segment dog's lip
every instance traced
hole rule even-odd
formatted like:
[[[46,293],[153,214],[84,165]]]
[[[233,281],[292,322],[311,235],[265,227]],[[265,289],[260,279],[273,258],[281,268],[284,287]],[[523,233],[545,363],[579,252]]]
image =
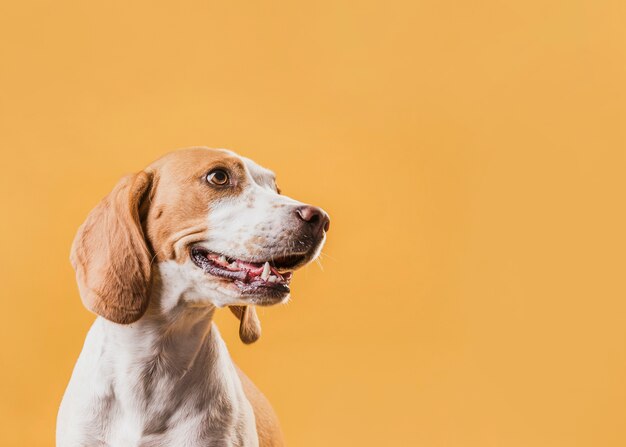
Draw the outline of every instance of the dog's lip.
[[[194,264],[209,274],[233,282],[243,294],[274,294],[278,292],[285,294],[289,292],[289,285],[292,275],[292,268],[302,264],[306,260],[306,255],[300,254],[290,255],[263,262],[237,259],[211,251],[200,245],[193,245],[190,249],[190,257]]]
[[[307,262],[308,253],[293,253],[285,255],[272,257],[269,259],[258,258],[246,259],[240,259],[221,253],[210,250],[200,244],[196,244],[190,247],[191,254],[198,253],[204,256],[210,255],[213,258],[222,258],[222,264],[224,260],[229,264],[235,262],[252,270],[262,268],[267,261],[274,272],[287,273],[292,272]]]

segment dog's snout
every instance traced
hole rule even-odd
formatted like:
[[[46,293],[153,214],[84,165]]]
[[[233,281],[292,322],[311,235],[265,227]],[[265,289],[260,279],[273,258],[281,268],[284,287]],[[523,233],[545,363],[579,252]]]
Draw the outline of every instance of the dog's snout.
[[[296,208],[295,212],[299,219],[312,226],[313,232],[318,233],[322,227],[326,233],[329,229],[330,221],[328,214],[321,209],[310,205],[301,206]]]

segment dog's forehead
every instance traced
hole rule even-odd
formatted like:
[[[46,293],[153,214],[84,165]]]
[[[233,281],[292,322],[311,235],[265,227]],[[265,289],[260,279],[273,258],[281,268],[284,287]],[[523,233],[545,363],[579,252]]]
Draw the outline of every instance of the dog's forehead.
[[[244,164],[252,180],[257,184],[261,186],[267,186],[274,188],[276,181],[276,177],[274,172],[260,165],[251,159],[240,155],[231,150],[225,149],[219,149],[222,151],[232,156],[239,158]]]
[[[272,171],[261,166],[249,158],[240,155],[229,149],[215,149],[204,147],[191,147],[169,153],[152,163],[150,167],[165,170],[171,171],[176,174],[187,174],[190,172],[205,169],[220,162],[231,162],[238,160],[244,168],[249,177],[249,179],[260,186],[273,188],[275,184],[275,175]]]
[[[254,182],[261,186],[268,186],[272,188],[274,187],[276,181],[276,177],[274,173],[270,170],[261,166],[249,158],[240,156],[240,157],[247,169],[251,177]]]

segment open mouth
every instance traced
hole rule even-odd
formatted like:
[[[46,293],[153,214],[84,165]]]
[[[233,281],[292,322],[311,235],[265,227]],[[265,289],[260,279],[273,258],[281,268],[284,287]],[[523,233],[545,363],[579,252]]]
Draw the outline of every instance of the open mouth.
[[[232,281],[243,294],[254,295],[282,296],[290,292],[289,284],[294,270],[305,261],[306,255],[293,255],[276,258],[262,262],[254,262],[231,258],[222,254],[212,252],[198,245],[191,247],[190,253],[192,261],[206,273],[228,280]]]

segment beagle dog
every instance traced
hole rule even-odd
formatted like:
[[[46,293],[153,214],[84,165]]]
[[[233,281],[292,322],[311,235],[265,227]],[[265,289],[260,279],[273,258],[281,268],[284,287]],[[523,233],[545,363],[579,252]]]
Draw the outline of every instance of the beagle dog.
[[[284,446],[279,424],[269,402],[246,376],[235,366],[212,319],[216,309],[227,306],[239,320],[239,335],[244,344],[257,341],[262,330],[254,308],[288,301],[293,271],[314,260],[320,252],[329,228],[329,217],[322,209],[307,205],[280,194],[272,172],[230,151],[196,147],[169,153],[140,172],[123,178],[88,216],[75,237],[70,255],[83,305],[98,315],[89,332],[60,406],[57,421],[57,446],[62,447],[87,446],[133,447],[180,446]]]

